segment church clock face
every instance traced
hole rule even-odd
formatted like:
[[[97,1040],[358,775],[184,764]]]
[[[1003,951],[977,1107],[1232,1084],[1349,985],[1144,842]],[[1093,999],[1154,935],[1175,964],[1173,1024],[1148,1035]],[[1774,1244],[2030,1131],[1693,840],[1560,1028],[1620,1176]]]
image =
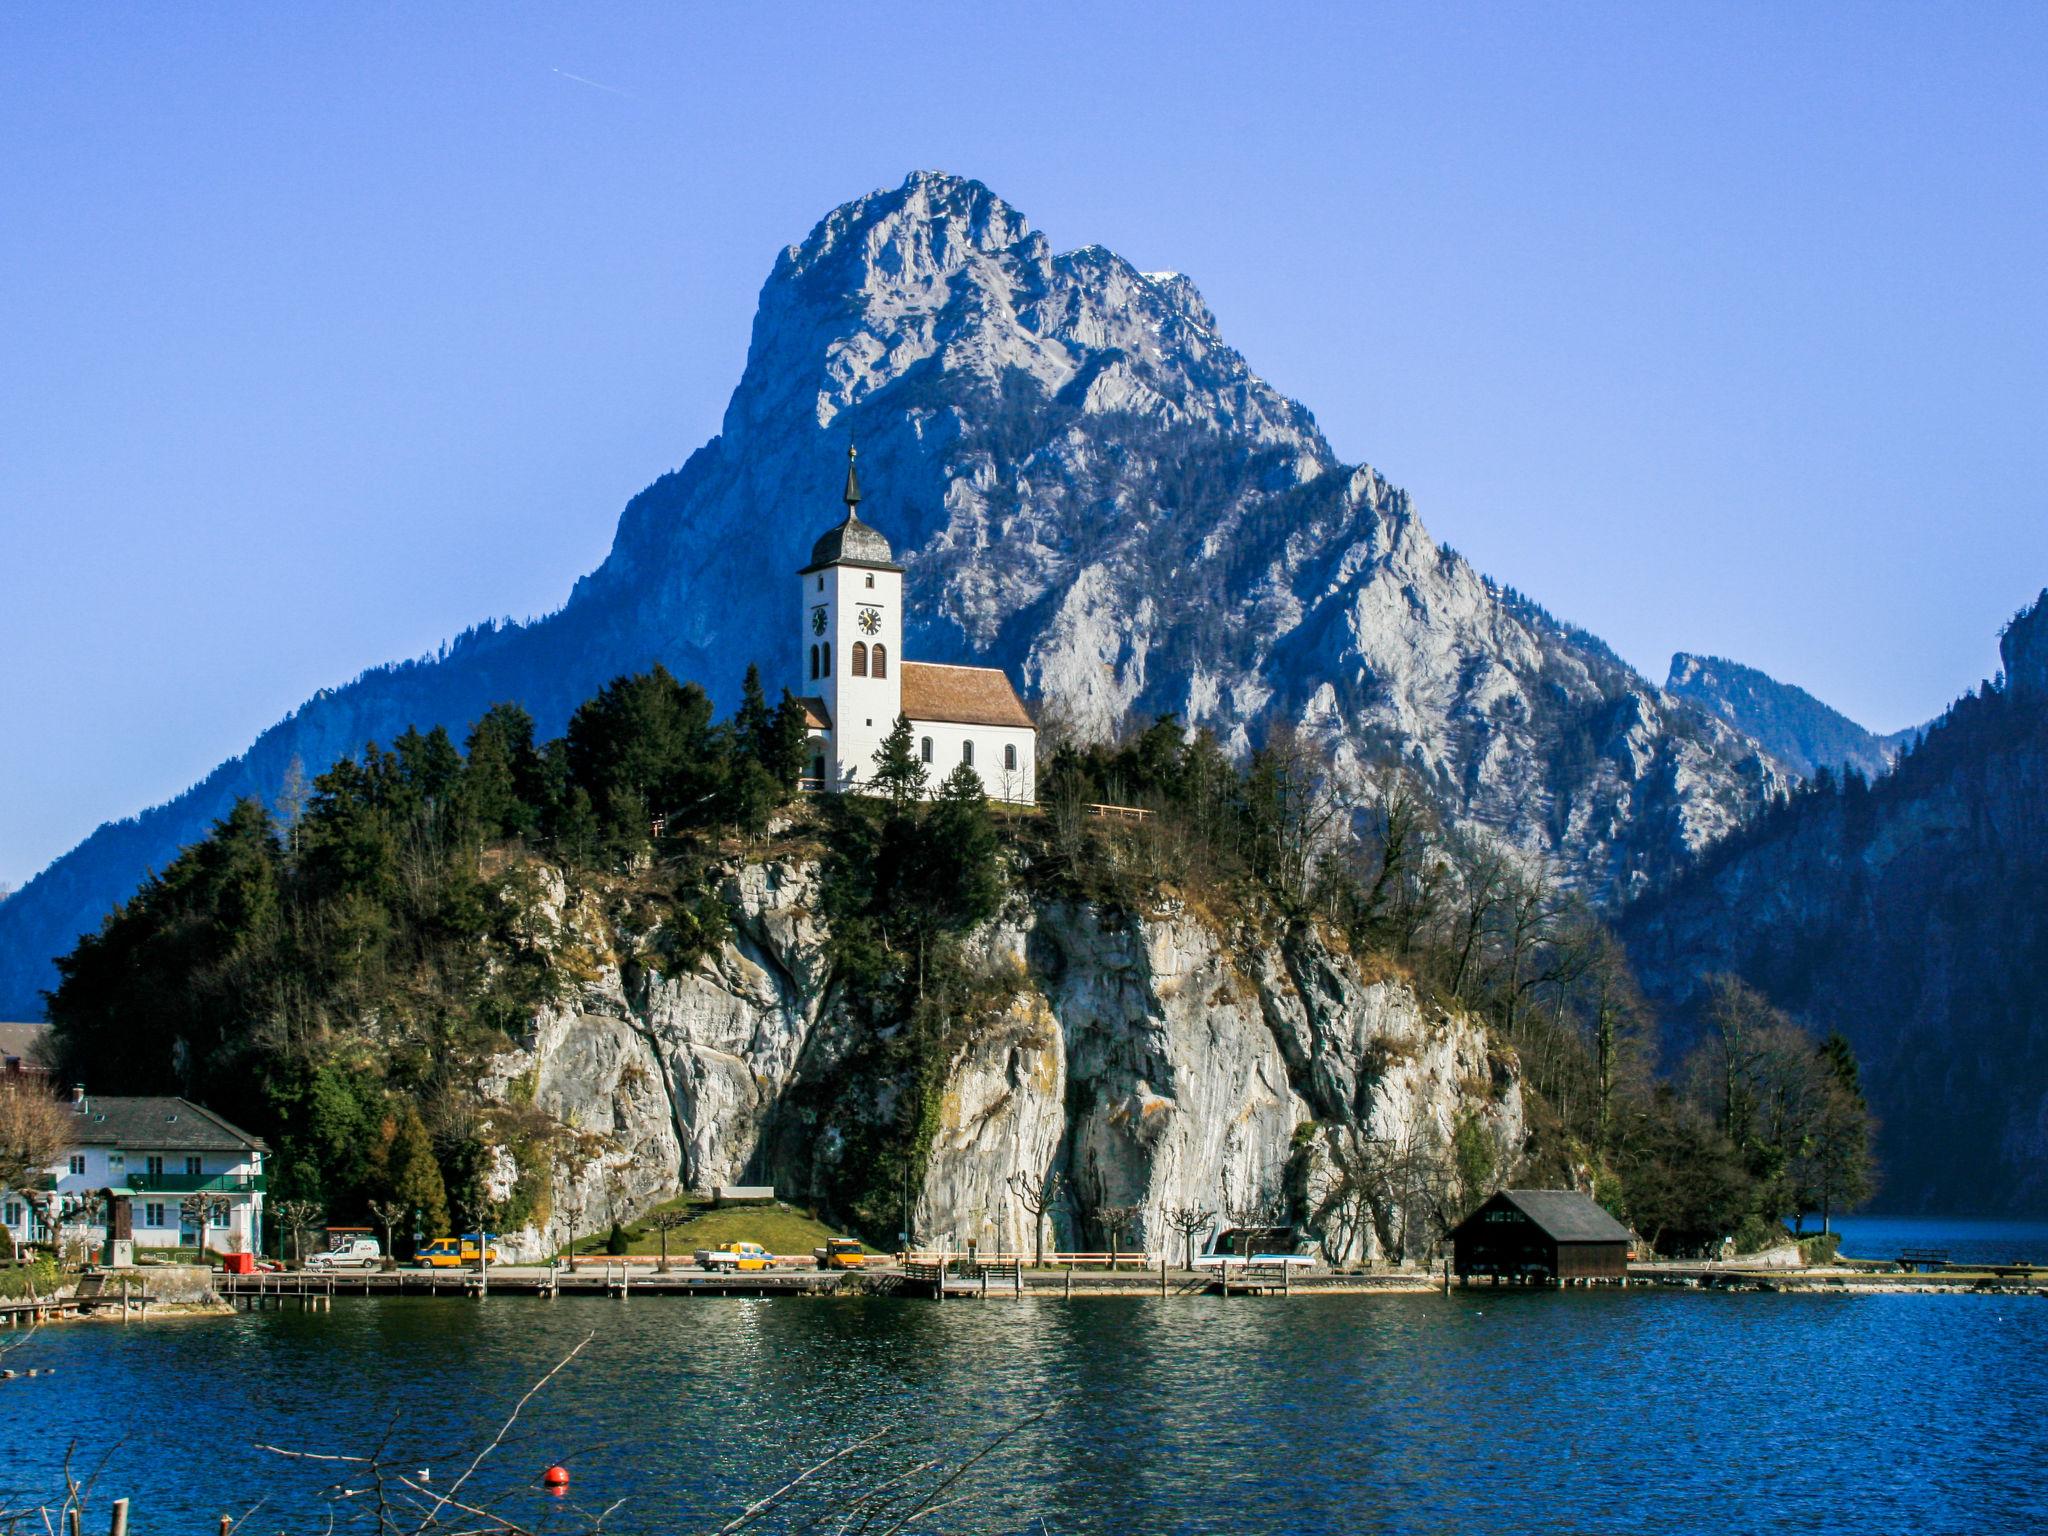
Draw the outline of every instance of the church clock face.
[[[882,622],[880,612],[872,607],[861,610],[857,622],[862,633],[872,636],[879,632]]]
[[[814,635],[822,636],[825,632],[827,627],[827,614],[823,607],[813,608],[811,625]]]

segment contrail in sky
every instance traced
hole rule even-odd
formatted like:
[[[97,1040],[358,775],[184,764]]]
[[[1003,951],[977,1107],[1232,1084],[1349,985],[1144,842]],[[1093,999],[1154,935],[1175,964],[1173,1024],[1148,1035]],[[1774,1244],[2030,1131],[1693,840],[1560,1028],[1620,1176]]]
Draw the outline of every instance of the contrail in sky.
[[[552,72],[566,79],[610,93],[620,95],[629,99],[637,99],[631,92],[552,67]]]

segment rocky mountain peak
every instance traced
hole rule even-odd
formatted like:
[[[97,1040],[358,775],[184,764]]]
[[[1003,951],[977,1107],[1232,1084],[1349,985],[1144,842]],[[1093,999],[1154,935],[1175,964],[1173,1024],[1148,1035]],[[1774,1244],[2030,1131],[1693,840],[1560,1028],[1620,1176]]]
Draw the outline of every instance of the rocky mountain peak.
[[[979,181],[923,171],[838,207],[773,262],[722,433],[627,504],[609,556],[555,616],[465,635],[440,658],[381,670],[314,698],[179,801],[100,834],[0,909],[0,1008],[32,1006],[55,955],[243,793],[272,800],[293,756],[314,768],[413,725],[463,729],[496,701],[522,701],[547,733],[610,677],[660,661],[729,705],[750,662],[771,689],[796,680],[790,577],[840,512],[847,441],[861,448],[862,510],[906,568],[905,650],[914,659],[1003,665],[1037,697],[1049,726],[1100,739],[1168,711],[1244,752],[1277,725],[1298,726],[1348,764],[1401,759],[1436,793],[1449,819],[1554,858],[1598,894],[1633,892],[1740,822],[1782,779],[1744,735],[1653,687],[1595,640],[1491,581],[1430,536],[1405,494],[1367,466],[1341,465],[1308,411],[1257,376],[1184,273],[1140,270],[1101,244],[1060,252]]]
[[[2044,589],[2033,605],[2017,614],[2001,635],[2000,649],[2007,690],[2016,698],[2048,699],[2048,589]]]

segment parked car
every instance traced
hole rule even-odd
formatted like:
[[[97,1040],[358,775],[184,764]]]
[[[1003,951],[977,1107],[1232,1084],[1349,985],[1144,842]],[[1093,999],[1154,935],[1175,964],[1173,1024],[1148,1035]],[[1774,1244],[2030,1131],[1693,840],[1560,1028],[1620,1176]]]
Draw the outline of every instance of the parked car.
[[[414,1263],[426,1267],[452,1267],[473,1266],[479,1262],[479,1249],[475,1234],[466,1234],[462,1238],[448,1237],[436,1238],[416,1250]],[[499,1252],[492,1243],[488,1250],[488,1263],[500,1262]]]
[[[358,1236],[338,1241],[328,1249],[307,1259],[305,1267],[310,1270],[370,1269],[380,1267],[383,1257],[381,1246],[376,1238]]]
[[[774,1257],[760,1244],[742,1241],[731,1243],[721,1250],[697,1250],[694,1256],[699,1267],[709,1270],[729,1269],[741,1271],[756,1271],[769,1269]]]

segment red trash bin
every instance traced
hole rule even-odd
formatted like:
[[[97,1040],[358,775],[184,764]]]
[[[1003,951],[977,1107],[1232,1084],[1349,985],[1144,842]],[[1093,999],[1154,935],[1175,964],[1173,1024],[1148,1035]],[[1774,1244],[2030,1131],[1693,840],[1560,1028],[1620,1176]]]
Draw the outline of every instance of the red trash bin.
[[[223,1263],[224,1272],[233,1275],[253,1275],[255,1271],[255,1256],[250,1253],[231,1253],[224,1256]]]

